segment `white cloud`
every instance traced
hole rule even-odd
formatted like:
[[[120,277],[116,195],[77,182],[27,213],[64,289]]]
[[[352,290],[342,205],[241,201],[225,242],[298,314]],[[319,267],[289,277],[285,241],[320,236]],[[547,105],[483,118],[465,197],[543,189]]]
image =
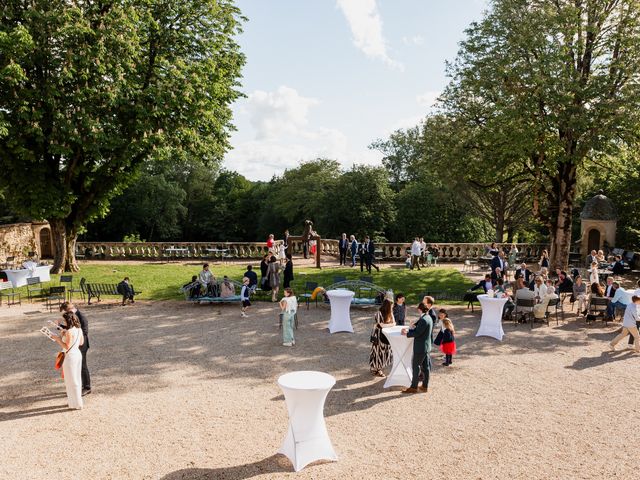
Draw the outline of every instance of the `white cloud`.
[[[403,44],[409,46],[420,46],[424,45],[425,40],[424,37],[418,34],[419,35],[409,36],[403,36],[402,39]]]
[[[438,91],[427,91],[427,92],[420,94],[416,96],[416,101],[420,106],[425,107],[430,110],[433,109],[438,99],[442,92]]]
[[[387,45],[382,30],[382,20],[378,10],[376,0],[337,0],[337,7],[342,11],[348,22],[352,33],[354,45],[369,57],[375,59],[381,59],[388,65],[403,71],[404,67],[401,63],[390,58],[387,49]]]
[[[320,103],[317,99],[309,97],[302,97],[295,89],[282,85],[274,92],[268,92],[257,90],[248,95],[245,108],[250,117],[251,124],[255,130],[256,139],[267,139],[274,138],[283,133],[296,134],[309,123],[307,117],[310,108]]]
[[[364,145],[352,146],[345,134],[338,129],[310,125],[308,117],[313,107],[321,103],[319,99],[301,96],[294,88],[281,86],[274,91],[269,92],[257,90],[251,93],[237,108],[238,122],[246,126],[232,136],[231,142],[234,147],[225,157],[225,167],[239,173],[252,180],[269,180],[274,174],[279,175],[286,169],[297,167],[301,162],[321,158],[336,159],[346,169],[351,168],[353,164],[380,164],[382,155],[378,152],[370,150]]]

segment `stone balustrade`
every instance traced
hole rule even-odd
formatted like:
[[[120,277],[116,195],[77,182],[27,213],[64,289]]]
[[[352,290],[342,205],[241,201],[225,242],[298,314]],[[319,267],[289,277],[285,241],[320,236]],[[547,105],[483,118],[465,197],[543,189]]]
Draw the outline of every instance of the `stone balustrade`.
[[[265,242],[136,242],[129,243],[121,242],[77,242],[77,251],[86,258],[99,259],[161,259],[180,258],[207,259],[238,258],[257,259],[268,253]],[[476,259],[484,255],[487,243],[438,243],[440,252],[438,262],[462,262],[468,259]],[[404,261],[411,243],[376,243],[376,258],[388,261]],[[548,248],[547,244],[516,244],[519,251],[518,258],[538,259],[543,249]],[[318,239],[318,248],[321,256],[339,256],[338,240],[328,239]],[[289,244],[292,255],[301,255],[303,251],[303,243],[301,237],[290,237]],[[275,245],[279,245],[283,242],[279,240]]]

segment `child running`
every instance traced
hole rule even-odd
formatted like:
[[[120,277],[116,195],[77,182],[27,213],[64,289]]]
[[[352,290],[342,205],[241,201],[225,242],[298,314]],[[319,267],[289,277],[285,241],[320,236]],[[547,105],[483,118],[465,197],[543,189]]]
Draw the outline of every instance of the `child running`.
[[[450,366],[452,363],[452,356],[456,353],[455,334],[455,330],[452,321],[447,317],[447,313],[445,309],[439,309],[439,318],[442,324],[442,338],[440,344],[440,349],[445,355],[445,362],[441,365],[446,366]]]
[[[245,313],[250,306],[250,290],[249,286],[250,280],[248,277],[243,277],[243,284],[240,295],[241,297],[241,304],[242,306],[241,311],[241,315],[244,319],[249,316]]]

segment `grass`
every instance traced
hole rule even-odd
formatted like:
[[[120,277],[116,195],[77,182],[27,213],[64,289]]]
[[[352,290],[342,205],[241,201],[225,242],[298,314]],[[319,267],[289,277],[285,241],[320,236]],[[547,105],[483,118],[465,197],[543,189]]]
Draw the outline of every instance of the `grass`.
[[[177,300],[185,298],[179,288],[190,281],[192,275],[197,275],[201,269],[201,265],[191,264],[187,265],[178,263],[139,263],[105,264],[81,264],[81,271],[74,274],[74,287],[78,289],[80,280],[83,276],[88,282],[109,283],[118,283],[127,275],[130,279],[136,290],[143,292],[137,298],[144,300]],[[401,268],[382,268],[379,273],[374,271],[371,275],[375,284],[405,294],[409,303],[417,303],[427,291],[440,291],[463,292],[472,284],[457,269],[442,267],[435,267],[412,271]],[[324,287],[332,285],[334,276],[342,276],[350,280],[356,280],[368,274],[360,272],[359,268],[347,268],[318,269],[312,268],[295,269],[292,287],[296,292],[304,292],[305,281],[313,281]],[[225,275],[235,280],[241,280],[247,264],[214,265],[212,270],[217,279]],[[59,285],[59,275],[51,275],[51,281],[46,286]],[[26,300],[26,286],[18,289]],[[254,269],[260,276],[259,264],[255,262]],[[454,304],[460,302],[447,302]]]

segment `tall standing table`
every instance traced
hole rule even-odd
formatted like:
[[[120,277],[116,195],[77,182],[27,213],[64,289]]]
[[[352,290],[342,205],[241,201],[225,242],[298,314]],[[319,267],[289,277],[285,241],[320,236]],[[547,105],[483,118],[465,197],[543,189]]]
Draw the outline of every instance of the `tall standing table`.
[[[393,355],[393,364],[392,369],[385,382],[384,388],[395,386],[401,386],[408,387],[411,385],[412,373],[413,338],[401,335],[401,330],[409,327],[399,326],[383,328],[382,332],[389,341]]]
[[[336,382],[334,377],[326,373],[314,371],[296,371],[279,376],[278,383],[284,394],[289,417],[289,424],[286,437],[278,453],[285,454],[291,461],[295,471],[299,471],[313,461],[324,459],[336,461],[337,457],[330,440],[326,427],[323,414],[324,403],[329,392]]]
[[[354,296],[354,292],[349,290],[330,290],[325,293],[330,300],[331,314],[329,322],[329,329],[330,333],[343,332],[353,333],[353,329],[350,317],[350,308],[351,302]]]
[[[489,336],[501,341],[504,335],[504,331],[502,325],[502,317],[504,306],[508,300],[508,297],[498,298],[490,297],[485,294],[478,295],[478,299],[481,305],[482,310],[482,314],[479,328],[476,336]]]

